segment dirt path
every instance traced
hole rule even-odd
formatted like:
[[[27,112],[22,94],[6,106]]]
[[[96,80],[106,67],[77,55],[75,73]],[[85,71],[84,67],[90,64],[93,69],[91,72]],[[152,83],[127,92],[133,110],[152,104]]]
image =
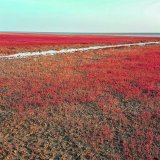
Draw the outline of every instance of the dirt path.
[[[124,47],[137,46],[143,46],[147,45],[160,44],[160,41],[155,41],[151,42],[141,42],[137,43],[123,44],[112,45],[100,46],[94,46],[83,48],[79,48],[63,49],[58,51],[56,50],[52,50],[40,52],[28,52],[20,53],[9,55],[4,55],[0,56],[0,60],[1,59],[3,58],[8,59],[25,58],[33,56],[44,56],[57,54],[64,53],[71,53],[80,51],[80,52],[84,51],[93,50],[101,49],[114,48]]]

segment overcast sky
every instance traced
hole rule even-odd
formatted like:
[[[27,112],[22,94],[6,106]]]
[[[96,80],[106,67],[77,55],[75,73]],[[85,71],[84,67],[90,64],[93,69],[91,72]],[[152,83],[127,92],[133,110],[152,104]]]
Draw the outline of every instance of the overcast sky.
[[[35,32],[160,32],[160,0],[0,0],[0,31],[17,31],[24,32],[22,31]]]

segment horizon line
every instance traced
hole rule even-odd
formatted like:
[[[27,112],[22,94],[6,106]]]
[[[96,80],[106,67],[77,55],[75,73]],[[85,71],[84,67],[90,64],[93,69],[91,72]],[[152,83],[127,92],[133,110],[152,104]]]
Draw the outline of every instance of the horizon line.
[[[86,34],[160,34],[160,32],[56,32],[52,31],[54,32],[44,31],[38,31],[40,32],[36,31],[0,31],[0,33],[56,33],[60,34],[67,33],[71,33]]]

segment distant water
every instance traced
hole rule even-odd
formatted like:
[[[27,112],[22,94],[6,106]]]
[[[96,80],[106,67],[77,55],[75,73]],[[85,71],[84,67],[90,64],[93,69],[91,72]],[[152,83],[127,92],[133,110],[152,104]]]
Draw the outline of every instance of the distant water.
[[[145,36],[149,37],[147,36],[152,37],[160,37],[160,33],[94,33],[80,32],[33,32],[31,33],[40,34],[60,34],[61,35],[66,34],[70,35],[68,34],[75,35],[73,34],[88,35],[94,35],[92,34],[97,35],[115,35],[130,36]]]
[[[67,35],[112,35],[127,36],[131,36],[146,37],[160,37],[160,33],[95,33],[79,32],[14,32],[17,33],[26,33],[41,34],[52,34]],[[15,33],[13,32],[7,32],[10,33]]]
[[[133,36],[144,37],[160,37],[160,33],[116,33],[115,35],[129,36]]]
[[[81,32],[82,33],[76,32],[36,32],[38,35],[38,33],[45,34],[57,34],[64,35],[62,34],[72,35],[76,34],[81,35],[112,35],[127,36],[131,36],[146,37],[160,37],[160,33],[89,33],[83,32],[85,33]]]

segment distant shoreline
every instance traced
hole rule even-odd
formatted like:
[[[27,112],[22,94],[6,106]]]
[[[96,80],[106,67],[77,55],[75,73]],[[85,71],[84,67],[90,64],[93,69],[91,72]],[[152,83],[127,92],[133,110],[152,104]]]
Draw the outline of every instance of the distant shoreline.
[[[4,31],[0,32],[0,33],[4,34],[2,33],[8,33],[8,34],[12,33],[21,34],[51,34],[55,35],[53,34],[64,35],[104,35],[119,36],[127,36],[142,37],[160,37],[160,33],[95,33],[97,32],[93,33],[90,33],[84,32],[85,33],[81,32],[17,32],[19,31],[15,32],[2,32]]]

